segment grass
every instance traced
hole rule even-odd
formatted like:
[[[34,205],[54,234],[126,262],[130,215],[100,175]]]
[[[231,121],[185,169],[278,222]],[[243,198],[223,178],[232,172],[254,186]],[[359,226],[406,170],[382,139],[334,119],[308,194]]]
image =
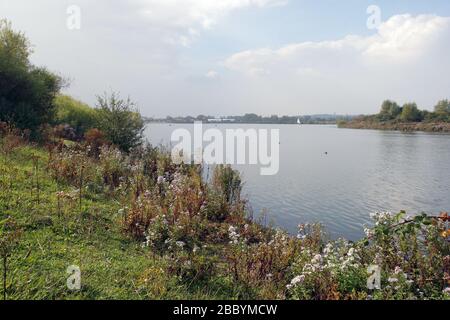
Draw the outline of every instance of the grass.
[[[23,230],[20,242],[9,262],[7,284],[7,299],[158,299],[215,298],[204,289],[195,289],[178,284],[177,278],[166,273],[167,261],[142,248],[140,244],[125,236],[121,230],[117,215],[120,205],[116,201],[99,196],[87,197],[82,199],[82,212],[80,213],[77,206],[66,208],[63,216],[58,217],[57,191],[73,192],[73,188],[68,185],[60,185],[44,170],[48,157],[47,152],[40,148],[25,146],[17,149],[9,156],[1,155],[0,170],[0,217],[13,217]],[[66,285],[68,276],[66,269],[71,265],[78,265],[82,273],[82,290],[78,292],[69,291]],[[35,172],[33,157],[39,157],[40,171]],[[39,178],[39,191],[36,183]]]

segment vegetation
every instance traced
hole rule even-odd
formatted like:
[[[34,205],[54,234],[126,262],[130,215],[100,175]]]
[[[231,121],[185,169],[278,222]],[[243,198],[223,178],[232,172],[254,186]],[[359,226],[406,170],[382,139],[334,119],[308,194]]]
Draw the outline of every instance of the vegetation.
[[[450,101],[446,100],[439,101],[435,107],[433,112],[419,109],[416,103],[406,103],[401,107],[395,102],[388,100],[383,102],[381,110],[378,114],[369,116],[363,116],[357,117],[350,121],[340,121],[338,126],[345,128],[397,130],[406,131],[421,131],[444,132],[450,132]]]
[[[141,144],[142,140],[142,134],[144,127],[144,122],[134,103],[129,98],[126,100],[121,99],[118,94],[113,92],[109,95],[105,94],[98,97],[98,109],[97,114],[98,124],[98,128],[104,132],[109,140],[111,142],[122,150],[127,152]]]
[[[241,196],[242,183],[237,172],[228,167],[218,167],[209,175],[199,165],[173,164],[167,151],[149,146],[135,148],[128,155],[109,145],[101,145],[98,157],[92,155],[90,145],[86,142],[64,145],[49,143],[45,149],[33,146],[10,131],[2,131],[0,165],[0,221],[12,222],[1,234],[1,254],[8,257],[3,293],[10,299],[328,299],[449,299],[450,249],[449,215],[445,213],[436,218],[423,214],[408,218],[404,212],[395,215],[387,213],[374,214],[374,227],[366,229],[367,237],[354,243],[343,240],[329,241],[320,225],[300,225],[297,237],[251,220],[245,200]],[[66,268],[72,265],[81,267],[81,291],[70,291],[66,285]],[[371,264],[381,267],[381,290],[367,289],[368,268]],[[211,181],[205,181],[204,176],[211,176]]]
[[[22,33],[13,31],[9,22],[0,19],[0,121],[5,121],[16,124],[14,125],[21,129],[27,129],[33,137],[37,137],[39,127],[51,121],[54,114],[55,108],[54,99],[59,91],[63,83],[60,77],[48,71],[44,68],[34,66],[30,63],[29,58],[31,51],[30,44],[26,38]]]
[[[81,102],[67,95],[58,95],[55,100],[56,109],[56,113],[54,121],[55,124],[60,126],[59,131],[66,130],[66,137],[74,139],[81,138],[90,129],[97,128],[96,114],[96,110]]]

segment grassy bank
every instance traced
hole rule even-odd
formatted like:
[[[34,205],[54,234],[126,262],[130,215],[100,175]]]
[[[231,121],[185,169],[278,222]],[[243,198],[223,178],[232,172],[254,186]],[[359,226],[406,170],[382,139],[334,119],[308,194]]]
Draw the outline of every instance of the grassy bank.
[[[446,122],[409,122],[387,121],[382,122],[378,121],[372,121],[361,119],[356,119],[346,122],[341,122],[338,124],[339,128],[360,129],[387,130],[399,131],[408,132],[414,132],[418,131],[427,132],[446,133],[450,133],[450,123]]]
[[[212,172],[203,172],[200,166],[174,165],[166,151],[150,147],[133,150],[128,156],[111,147],[82,144],[52,144],[45,147],[34,146],[14,135],[6,135],[1,138],[0,167],[0,251],[7,267],[1,269],[6,278],[6,299],[425,299],[448,299],[450,263],[448,215],[407,217],[405,213],[394,214],[380,213],[373,216],[377,226],[366,230],[367,238],[355,243],[343,240],[329,241],[320,224],[300,225],[297,237],[250,220],[245,199],[241,198],[241,182],[238,173],[226,167],[218,167]],[[380,267],[382,290],[368,290],[367,285],[367,267],[375,264]],[[77,265],[81,271],[81,291],[72,291],[67,288],[67,267]]]

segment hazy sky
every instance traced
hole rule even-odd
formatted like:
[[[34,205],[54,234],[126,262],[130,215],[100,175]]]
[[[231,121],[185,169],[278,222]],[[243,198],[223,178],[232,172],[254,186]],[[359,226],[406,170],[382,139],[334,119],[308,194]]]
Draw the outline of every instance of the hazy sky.
[[[0,18],[10,19],[15,29],[25,32],[34,46],[33,62],[72,79],[68,94],[94,105],[96,94],[115,89],[137,101],[142,113],[147,116],[186,115],[228,115],[248,113],[290,115],[327,113],[351,114],[375,113],[384,99],[390,98],[399,102],[416,101],[421,107],[431,109],[439,99],[450,97],[450,0],[388,0],[384,1],[340,0],[111,0],[0,0]],[[369,29],[367,22],[370,16],[366,11],[370,5],[378,5],[381,15],[381,24]],[[80,29],[71,30],[66,23],[74,27],[74,16],[66,12],[72,4],[80,7]]]

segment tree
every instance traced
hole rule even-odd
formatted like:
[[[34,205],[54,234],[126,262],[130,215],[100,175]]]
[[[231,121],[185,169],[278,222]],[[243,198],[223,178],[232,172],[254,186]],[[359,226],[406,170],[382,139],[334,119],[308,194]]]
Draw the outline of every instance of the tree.
[[[249,114],[245,114],[242,119],[244,123],[256,123],[260,122],[261,118],[261,117],[253,113]]]
[[[23,33],[13,31],[10,23],[4,20],[0,20],[0,121],[5,121],[21,129],[31,129],[33,137],[36,137],[38,129],[41,125],[51,121],[55,111],[54,99],[61,88],[63,83],[62,79],[44,68],[39,68],[32,65],[29,60],[31,52],[30,45]]]
[[[118,94],[113,92],[110,95],[106,94],[97,97],[98,102],[97,105],[98,110],[97,115],[99,128],[105,133],[107,139],[118,147],[123,151],[128,152],[133,148],[142,144],[142,135],[144,127],[144,122],[134,103],[129,98],[126,100],[121,99]]]
[[[438,102],[438,103],[435,107],[435,111],[436,113],[445,115],[450,114],[450,101],[446,100],[442,100]]]
[[[379,114],[379,119],[383,121],[391,120],[395,119],[401,114],[402,110],[398,105],[397,103],[389,100],[387,100],[383,102],[380,113]]]
[[[402,121],[409,122],[418,122],[422,121],[423,117],[423,116],[419,109],[418,108],[416,103],[408,103],[403,106],[401,116],[400,114],[400,118]]]

